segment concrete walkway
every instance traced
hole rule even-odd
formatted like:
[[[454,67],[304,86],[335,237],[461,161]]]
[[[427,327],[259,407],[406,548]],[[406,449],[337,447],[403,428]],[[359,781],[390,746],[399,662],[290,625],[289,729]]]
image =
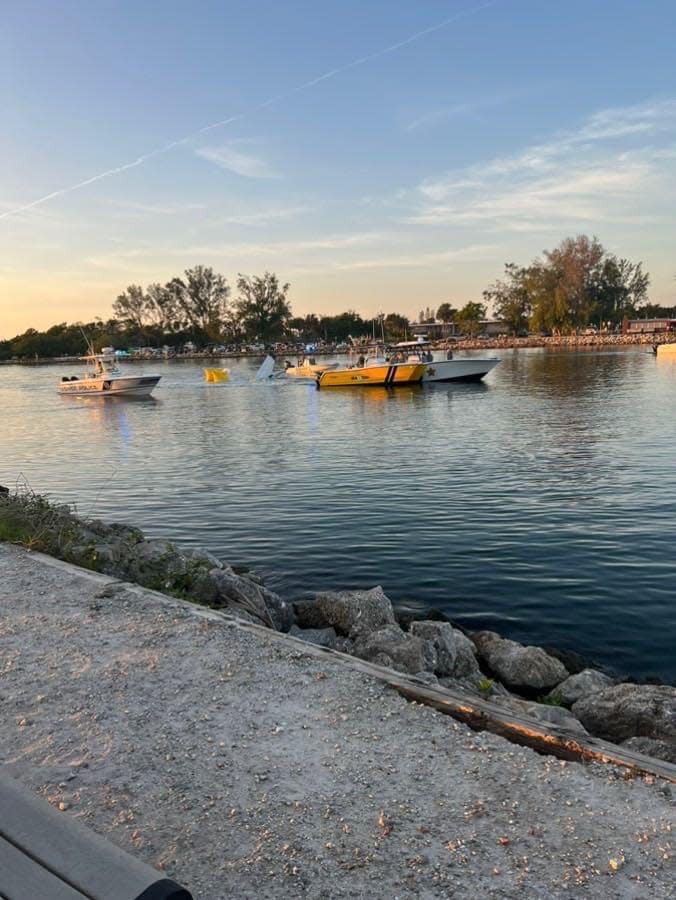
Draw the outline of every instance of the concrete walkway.
[[[561,762],[468,729],[431,709],[410,703],[377,682],[338,662],[307,657],[300,642],[274,640],[245,631],[220,614],[154,595],[0,543],[0,761],[31,790],[190,888],[196,898],[541,898],[665,898],[673,896],[674,805],[669,787],[652,778],[625,780],[615,769]]]

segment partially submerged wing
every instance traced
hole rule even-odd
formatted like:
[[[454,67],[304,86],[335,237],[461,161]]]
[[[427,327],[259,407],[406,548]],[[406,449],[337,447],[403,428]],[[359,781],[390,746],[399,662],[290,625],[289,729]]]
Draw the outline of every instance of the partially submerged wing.
[[[267,380],[272,377],[275,361],[270,355],[267,355],[255,376],[255,382]]]

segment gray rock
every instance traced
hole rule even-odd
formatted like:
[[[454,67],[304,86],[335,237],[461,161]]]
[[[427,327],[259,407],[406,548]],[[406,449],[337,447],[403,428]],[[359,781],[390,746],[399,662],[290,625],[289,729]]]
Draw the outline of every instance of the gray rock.
[[[670,742],[642,736],[643,737],[632,737],[622,742],[622,746],[643,754],[672,763],[676,763],[676,742]]]
[[[216,602],[228,608],[232,607],[243,610],[260,622],[274,629],[275,626],[265,601],[262,590],[259,586],[248,580],[237,575],[231,569],[212,569],[209,574],[215,586],[216,592]]]
[[[66,552],[65,557],[67,561],[76,565],[86,568],[92,568],[94,560],[94,543],[81,543],[78,541],[69,545]]]
[[[542,722],[554,725],[582,734],[588,734],[582,723],[570,711],[563,707],[553,706],[545,704],[533,703],[529,703],[527,710],[528,714]]]
[[[233,571],[228,567],[224,567],[220,569],[199,572],[194,576],[189,592],[190,598],[205,606],[219,606],[219,586],[217,581],[211,576],[213,571]]]
[[[124,523],[101,523],[103,526],[102,534],[107,535],[111,535],[130,543],[138,543],[144,540],[144,534],[142,530],[134,526]]]
[[[354,644],[349,638],[338,636],[335,642],[333,649],[340,652],[350,655],[354,655]]]
[[[511,696],[503,696],[497,695],[490,697],[494,702],[503,707],[533,718],[542,723],[559,727],[581,734],[587,734],[586,729],[576,716],[568,710],[562,707],[532,702]]]
[[[357,591],[328,592],[318,593],[314,599],[294,602],[294,609],[298,626],[305,628],[319,628],[334,627],[338,634],[353,638],[379,630],[387,626],[396,626],[392,605],[380,586],[369,590]]]
[[[109,572],[113,573],[119,565],[121,557],[119,547],[113,544],[98,543],[93,547],[93,561],[98,571]]]
[[[449,623],[436,621],[413,621],[410,626],[410,634],[432,643],[436,652],[436,659],[435,674],[439,676],[448,676],[452,674],[456,660],[456,645],[453,627]]]
[[[541,648],[533,646],[524,646],[514,641],[504,639],[494,632],[485,631],[473,634],[472,639],[480,655],[499,679],[511,688],[538,691],[554,687],[567,678],[569,673],[560,661],[550,656]]]
[[[477,659],[477,651],[475,646],[471,639],[460,630],[454,629],[454,637],[456,656],[452,674],[454,678],[475,681],[481,678],[482,674]]]
[[[243,578],[257,588],[262,597],[275,629],[279,631],[286,632],[291,628],[295,621],[292,604],[286,602],[281,596],[262,585],[259,581],[253,580],[248,575]]]
[[[670,686],[642,685],[623,683],[578,700],[572,707],[573,712],[591,733],[608,740],[618,742],[634,737],[647,737],[672,743],[676,743],[676,688]]]
[[[414,674],[424,671],[434,671],[436,663],[436,655],[433,644],[419,637],[404,633],[395,623],[377,631],[362,634],[356,641],[354,647],[354,655],[407,673]]]
[[[142,540],[131,548],[126,559],[121,559],[120,564],[129,579],[154,588],[161,588],[172,581],[177,575],[186,571],[188,567],[188,560],[171,542],[163,540]]]
[[[226,568],[224,563],[207,550],[200,549],[198,550],[190,550],[185,555],[188,560],[195,564],[208,570]]]
[[[611,687],[614,682],[610,677],[596,670],[586,669],[581,672],[570,676],[551,691],[549,697],[558,697],[565,706],[571,706],[578,700]]]
[[[324,629],[302,629],[295,625],[292,625],[289,631],[290,636],[296,637],[313,644],[320,646],[333,648],[336,644],[337,636],[335,630],[331,627]]]
[[[430,672],[426,671],[423,671],[415,673],[414,677],[425,684],[431,686],[438,686],[439,682],[438,678]]]

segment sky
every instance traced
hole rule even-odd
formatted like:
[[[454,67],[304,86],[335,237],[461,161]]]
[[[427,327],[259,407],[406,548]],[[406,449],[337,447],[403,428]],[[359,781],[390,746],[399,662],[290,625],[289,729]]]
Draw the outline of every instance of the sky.
[[[163,282],[196,264],[210,265],[230,278],[272,270],[289,283],[294,314],[331,313],[353,308],[368,316],[382,309],[415,316],[421,308],[475,301],[509,261],[525,264],[569,235],[594,233],[610,251],[644,263],[651,276],[651,301],[676,305],[676,65],[676,9],[672,0],[569,0],[565,3],[525,0],[427,0],[330,0],[281,3],[267,0],[75,0],[5,4],[0,44],[0,338],[59,322],[108,318],[114,298],[130,283]]]

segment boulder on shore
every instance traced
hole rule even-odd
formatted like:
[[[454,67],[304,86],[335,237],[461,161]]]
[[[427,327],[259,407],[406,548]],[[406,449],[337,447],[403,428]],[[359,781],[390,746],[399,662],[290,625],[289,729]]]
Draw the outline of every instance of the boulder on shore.
[[[424,640],[420,637],[403,632],[395,623],[376,631],[362,633],[355,643],[353,653],[363,659],[410,674],[416,674],[422,672],[434,672],[437,660],[434,645],[431,641]]]
[[[322,628],[333,627],[339,635],[347,636],[353,639],[389,626],[397,627],[391,603],[380,586],[367,590],[361,590],[318,593],[313,599],[294,602],[294,610],[297,624],[302,628]]]
[[[292,625],[289,631],[289,635],[303,640],[321,647],[335,648],[337,641],[337,635],[335,629],[331,627],[323,629],[301,629],[296,625]]]
[[[475,682],[482,677],[482,675],[477,658],[477,650],[473,642],[468,636],[458,629],[454,629],[454,639],[456,652],[456,656],[452,676],[457,679]]]
[[[230,607],[243,610],[254,617],[257,621],[271,628],[282,631],[288,630],[292,623],[291,608],[277,594],[244,577],[236,575],[231,568],[212,569],[209,573],[209,580],[214,593],[211,602],[214,606]]]
[[[460,631],[447,622],[435,621],[418,621],[411,622],[409,633],[432,643],[436,654],[436,663],[435,674],[440,677],[451,677],[456,680],[475,679],[481,675],[476,656],[476,649],[470,639]]]
[[[580,734],[587,734],[586,729],[576,716],[570,711],[563,707],[528,701],[511,696],[491,696],[491,700],[499,705],[518,713],[531,717],[544,724],[567,729]]]
[[[551,688],[561,683],[569,674],[564,665],[558,660],[552,657],[539,647],[522,645],[514,641],[501,638],[496,632],[482,631],[471,636],[480,656],[496,676],[509,687],[517,690],[540,691]]]
[[[446,622],[434,621],[413,621],[410,625],[409,635],[418,637],[425,641],[430,641],[434,647],[436,658],[434,673],[439,676],[450,676],[453,672],[457,654],[453,627]]]
[[[621,742],[633,737],[647,737],[676,744],[676,688],[671,686],[642,685],[623,683],[578,700],[572,707],[572,711],[592,734],[614,742]]]
[[[622,742],[622,746],[637,752],[659,759],[676,764],[676,742],[669,742],[647,737],[641,737],[637,736],[628,739]]]
[[[614,682],[610,677],[601,672],[591,669],[586,669],[581,672],[570,676],[558,685],[550,692],[549,697],[558,699],[566,706],[570,707],[578,700],[613,686]]]

